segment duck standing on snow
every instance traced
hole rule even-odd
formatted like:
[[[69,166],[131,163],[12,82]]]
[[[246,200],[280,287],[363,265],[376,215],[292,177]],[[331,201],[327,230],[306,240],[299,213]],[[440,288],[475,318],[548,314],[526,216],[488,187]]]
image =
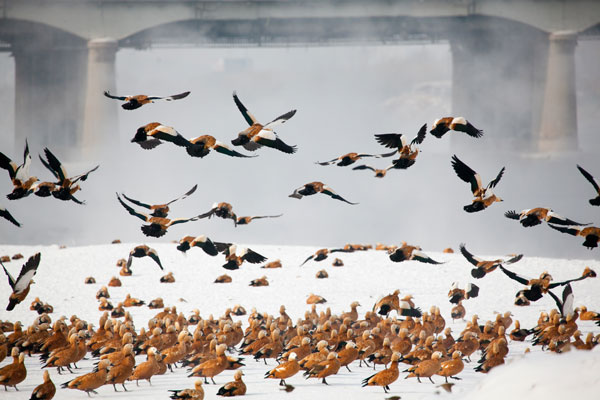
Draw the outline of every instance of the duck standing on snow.
[[[292,110],[278,117],[265,125],[260,124],[256,119],[241,102],[234,91],[233,98],[236,105],[246,121],[250,126],[246,129],[238,134],[237,138],[230,142],[235,146],[242,146],[247,150],[254,151],[263,146],[271,147],[288,154],[292,154],[296,152],[296,146],[292,146],[288,145],[278,138],[276,134],[272,129],[276,125],[284,123],[295,115],[296,110]]]
[[[337,194],[330,188],[321,182],[316,181],[314,182],[308,183],[297,189],[289,196],[293,198],[300,199],[304,196],[315,195],[313,194],[321,193],[325,194],[335,199],[340,200],[349,204],[354,205],[359,203],[353,203],[346,200]]]
[[[141,107],[146,104],[154,103],[156,99],[157,100],[163,100],[170,101],[182,99],[188,96],[192,92],[188,91],[174,95],[161,97],[157,96],[139,95],[118,96],[112,95],[108,91],[104,91],[104,96],[113,99],[124,101],[125,103],[121,105],[123,109],[128,110],[134,110]]]
[[[30,290],[31,283],[33,283],[32,277],[36,274],[41,258],[41,253],[36,253],[28,259],[28,260],[22,267],[17,279],[15,280],[7,270],[4,265],[0,262],[8,279],[10,287],[11,285],[12,292],[9,297],[9,301],[6,311],[12,311],[14,307],[25,299]]]
[[[50,377],[48,370],[45,370],[43,376],[44,382],[36,387],[32,392],[30,400],[51,400],[54,396],[56,392],[56,388]]]
[[[217,395],[227,397],[240,396],[245,395],[246,391],[246,386],[242,379],[243,373],[240,369],[234,373],[234,381],[227,383],[218,390]]]
[[[401,357],[399,353],[393,352],[391,359],[391,363],[390,367],[383,370],[377,373],[366,378],[362,382],[362,386],[382,386],[385,393],[388,393],[388,390],[390,390],[389,385],[394,382],[398,379],[399,375],[398,363]]]
[[[204,400],[204,391],[202,385],[202,379],[195,380],[194,389],[174,390],[168,390],[171,392],[170,399],[195,400]]]

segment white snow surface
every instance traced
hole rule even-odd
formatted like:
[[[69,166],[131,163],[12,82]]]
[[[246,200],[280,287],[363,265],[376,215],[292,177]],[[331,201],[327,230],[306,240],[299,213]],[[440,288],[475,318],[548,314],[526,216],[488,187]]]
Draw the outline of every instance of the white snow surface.
[[[497,270],[478,281],[470,276],[471,266],[461,255],[424,251],[430,257],[445,264],[432,265],[411,261],[392,263],[385,252],[377,251],[332,254],[326,260],[298,266],[318,248],[248,245],[252,249],[272,260],[281,259],[282,269],[262,269],[257,265],[244,263],[239,270],[229,271],[222,269],[223,256],[211,257],[198,248],[193,248],[185,255],[178,251],[175,243],[153,243],[165,268],[163,272],[149,257],[132,260],[133,276],[120,277],[123,287],[109,287],[110,301],[116,306],[128,293],[147,302],[161,296],[166,306],[174,306],[188,317],[197,307],[202,317],[219,316],[229,307],[240,304],[249,312],[253,308],[278,316],[279,305],[283,305],[294,322],[310,309],[305,300],[311,292],[327,298],[327,304],[316,306],[319,312],[329,307],[336,314],[349,310],[351,301],[360,301],[359,313],[362,317],[380,297],[399,289],[401,297],[411,293],[417,306],[426,311],[433,305],[439,306],[455,338],[465,326],[465,321],[451,321],[447,293],[454,281],[462,288],[471,281],[480,287],[479,297],[464,302],[469,320],[472,314],[478,314],[481,323],[495,318],[495,312],[512,311],[514,320],[520,320],[522,327],[533,328],[541,311],[555,308],[555,303],[547,296],[528,307],[513,306],[514,295],[522,286]],[[449,394],[439,387],[444,378],[434,376],[435,385],[424,379],[420,385],[415,379],[404,379],[406,372],[390,385],[391,391],[386,395],[380,387],[361,387],[361,380],[373,374],[373,370],[354,363],[350,366],[352,373],[342,368],[337,375],[329,377],[327,386],[314,379],[305,380],[300,373],[286,381],[296,389],[289,393],[281,391],[277,380],[264,379],[264,374],[277,364],[271,359],[267,365],[245,356],[244,379],[248,388],[246,396],[256,399],[279,398],[300,399],[381,399],[397,395],[404,399],[444,398],[529,399],[562,399],[569,395],[579,399],[597,399],[600,388],[600,351],[574,351],[561,355],[552,354],[527,341],[522,343],[511,342],[506,364],[496,368],[487,375],[473,371],[480,353],[474,354]],[[11,312],[6,312],[4,302],[0,308],[0,320],[20,321],[27,327],[38,315],[28,308],[35,296],[54,307],[53,320],[63,315],[69,317],[74,315],[96,325],[101,314],[94,294],[114,276],[119,276],[116,260],[127,257],[135,243],[60,248],[56,246],[0,246],[0,255],[24,254],[25,259],[8,262],[5,266],[16,278],[24,261],[36,252],[42,252],[41,262],[28,297]],[[115,392],[111,386],[102,386],[94,397],[116,399],[147,398],[168,398],[170,389],[192,388],[195,378],[188,378],[186,368],[176,368],[174,372],[154,377],[150,386],[145,382],[127,384],[129,392]],[[600,273],[600,262],[596,260],[574,260],[525,257],[508,268],[523,276],[536,277],[543,271],[549,271],[556,281],[578,277],[587,265]],[[16,390],[0,391],[1,399],[28,399],[34,387],[41,383],[43,370],[38,356],[26,358],[27,378]],[[585,305],[591,310],[600,310],[600,280],[596,278],[573,283],[574,306]],[[59,388],[60,384],[91,370],[94,360],[90,357],[80,362],[74,374],[49,371],[57,389],[56,399],[88,398],[84,392]],[[158,311],[143,306],[129,308],[138,331]],[[206,399],[215,398],[218,387],[233,379],[233,371],[226,371],[215,378],[217,385],[204,385]],[[578,321],[584,338],[588,332],[600,333],[600,328],[590,321]],[[267,275],[269,287],[249,287],[249,281]],[[0,285],[0,300],[8,302],[9,286],[5,279]],[[214,284],[215,278],[225,272],[233,277],[233,283]],[[168,284],[159,283],[159,277],[172,271],[177,282]],[[329,279],[316,279],[315,275],[320,268],[328,271]],[[335,256],[343,259],[345,265],[337,268],[331,265]],[[83,284],[88,275],[95,277],[97,284]],[[472,253],[487,259],[502,257],[479,254],[467,245]],[[233,317],[243,321],[243,328],[247,328],[247,317]],[[144,354],[136,358],[137,364],[146,359]],[[8,356],[0,367],[12,362]],[[532,352],[523,354],[527,347]]]

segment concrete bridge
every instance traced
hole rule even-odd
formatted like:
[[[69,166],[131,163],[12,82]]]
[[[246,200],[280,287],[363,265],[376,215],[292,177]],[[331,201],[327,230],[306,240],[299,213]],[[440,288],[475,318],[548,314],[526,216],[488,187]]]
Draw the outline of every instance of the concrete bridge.
[[[11,51],[15,59],[16,80],[15,133],[17,137],[36,136],[40,143],[61,142],[93,148],[101,129],[106,132],[117,126],[117,105],[100,95],[105,90],[115,91],[115,60],[119,47],[147,48],[157,44],[183,45],[272,46],[380,43],[395,43],[405,41],[448,41],[451,45],[453,65],[452,107],[455,114],[476,115],[482,125],[503,126],[515,141],[532,143],[531,150],[552,151],[577,148],[574,51],[579,37],[600,38],[600,1],[592,0],[211,0],[0,0],[0,50]],[[530,100],[528,109],[518,108],[516,98]],[[487,77],[475,71],[487,71]]]

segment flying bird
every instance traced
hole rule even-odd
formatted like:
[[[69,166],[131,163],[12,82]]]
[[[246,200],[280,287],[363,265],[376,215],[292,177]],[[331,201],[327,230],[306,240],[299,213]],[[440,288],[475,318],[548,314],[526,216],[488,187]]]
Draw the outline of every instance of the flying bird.
[[[10,213],[7,209],[1,206],[0,207],[0,216],[5,219],[9,221],[18,227],[22,226],[21,225]]]
[[[2,153],[0,151],[0,168],[7,170],[10,178],[13,185],[13,189],[11,193],[6,196],[10,200],[16,200],[27,196],[33,192],[33,186],[38,180],[38,178],[29,175],[29,168],[31,164],[31,158],[27,140],[26,140],[23,159],[24,159],[22,165],[16,165],[12,160]]]
[[[573,236],[581,236],[585,238],[585,240],[582,245],[590,250],[597,247],[600,240],[600,228],[592,226],[586,227],[579,226],[577,227],[565,227],[549,224],[550,227],[561,232],[569,234]]]
[[[427,130],[427,124],[424,124],[418,132],[416,137],[408,143],[407,140],[406,135],[394,133],[378,134],[375,135],[377,142],[386,147],[391,148],[396,148],[397,150],[390,153],[381,154],[382,157],[389,157],[398,154],[399,158],[393,161],[393,168],[400,169],[406,169],[414,164],[419,153],[419,150],[412,147],[422,143],[426,136]]]
[[[295,190],[289,197],[300,199],[305,196],[313,195],[317,193],[322,193],[327,195],[335,199],[340,200],[349,204],[354,205],[359,203],[353,203],[346,200],[337,194],[330,188],[321,182],[316,181],[314,182],[308,183],[301,187]]]
[[[161,217],[156,217],[143,213],[135,211],[134,209],[122,201],[118,193],[117,194],[117,198],[120,203],[129,213],[129,214],[137,217],[144,221],[149,223],[149,225],[142,225],[141,230],[146,236],[159,237],[164,235],[169,227],[173,225],[198,220],[200,216],[196,216],[191,218],[184,218],[172,219]]]
[[[354,250],[347,249],[343,248],[331,249],[324,248],[318,250],[312,255],[305,259],[305,261],[300,264],[300,266],[304,265],[307,262],[314,259],[314,261],[318,262],[323,260],[327,258],[329,254],[337,252],[353,252]]]
[[[278,214],[280,215],[276,215],[256,216],[249,216],[237,217],[236,221],[236,225],[246,225],[250,223],[252,221],[256,219],[271,218],[277,218],[282,216],[284,214]]]
[[[472,137],[477,138],[481,137],[483,134],[483,130],[477,129],[468,121],[463,117],[445,117],[436,120],[433,124],[430,132],[434,137],[440,138],[446,133],[451,130],[463,132]]]
[[[356,170],[363,170],[367,169],[372,171],[375,173],[375,177],[380,178],[382,178],[386,176],[387,171],[394,168],[394,164],[384,169],[377,169],[371,166],[367,165],[359,165],[351,169]]]
[[[133,257],[140,258],[148,256],[157,263],[161,270],[164,270],[156,250],[151,248],[146,245],[138,245],[130,251],[126,266],[129,268],[131,267]]]
[[[395,249],[389,253],[389,257],[391,261],[396,262],[400,262],[409,260],[413,260],[418,261],[423,263],[436,264],[434,265],[443,264],[442,262],[438,262],[434,260],[421,251],[420,252],[420,247],[408,245],[402,245],[404,246]]]
[[[463,300],[477,297],[479,292],[479,288],[477,285],[469,283],[464,290],[458,287],[458,282],[454,282],[448,294],[449,302],[453,304],[459,304]]]
[[[199,157],[201,158],[209,154],[211,150],[233,157],[244,158],[252,158],[256,156],[245,155],[234,150],[225,144],[216,140],[212,135],[203,135],[190,140],[186,148],[188,154],[193,157]]]
[[[482,278],[487,274],[495,270],[499,265],[506,264],[511,264],[521,260],[524,254],[515,255],[507,260],[502,259],[490,260],[484,260],[470,253],[466,248],[465,244],[460,244],[460,250],[463,256],[476,268],[471,269],[471,274],[474,278],[478,279]]]
[[[184,253],[188,250],[193,247],[199,247],[207,254],[211,256],[215,256],[218,254],[218,250],[216,244],[209,238],[205,235],[201,235],[196,237],[192,236],[187,236],[181,239],[177,247],[178,250]]]
[[[504,214],[507,218],[517,220],[525,227],[530,227],[538,225],[542,223],[542,221],[557,225],[575,225],[582,226],[590,224],[582,224],[561,216],[555,213],[549,208],[538,207],[536,208],[523,210],[519,213],[513,210],[508,211]]]
[[[315,163],[323,166],[335,164],[342,167],[350,165],[354,163],[364,157],[375,157],[379,158],[381,156],[376,155],[361,153],[352,152],[340,156],[328,161],[322,162],[317,162]]]
[[[592,175],[581,167],[582,166],[576,165],[579,170],[583,175],[592,185],[596,191],[596,195],[597,194],[595,198],[589,200],[589,203],[594,206],[600,206],[600,185]]]
[[[401,300],[399,297],[400,290],[395,290],[393,293],[383,297],[376,302],[373,308],[373,312],[376,312],[380,315],[388,315],[392,310],[396,310],[399,315],[420,318],[422,315],[421,309],[415,306],[411,300],[412,296],[407,296]]]
[[[278,117],[265,125],[260,124],[256,119],[241,102],[234,91],[233,98],[235,103],[246,121],[251,126],[238,134],[237,138],[230,142],[236,146],[242,146],[247,150],[254,151],[263,146],[271,147],[288,154],[292,154],[296,152],[296,146],[289,146],[279,139],[272,129],[276,125],[284,123],[295,115],[296,110],[292,110]]]
[[[490,191],[500,182],[506,167],[502,168],[494,180],[490,181],[486,187],[483,187],[480,175],[469,167],[455,155],[452,156],[452,166],[459,178],[465,182],[470,183],[473,196],[475,197],[471,204],[463,207],[464,210],[469,213],[481,211],[488,207],[495,202],[503,201]]]
[[[187,192],[179,197],[172,200],[166,203],[153,205],[141,202],[137,200],[131,198],[122,193],[122,197],[126,199],[130,202],[136,205],[147,209],[152,210],[151,216],[164,218],[167,217],[169,210],[169,205],[179,200],[184,199],[189,196],[195,192],[197,188],[197,183]]]
[[[244,261],[248,261],[250,263],[255,264],[264,262],[267,258],[254,251],[251,249],[244,247],[238,247],[237,245],[228,243],[219,243],[217,248],[222,252],[223,252],[226,258],[226,263],[222,267],[229,270],[233,270],[238,269]]]
[[[148,150],[156,147],[164,141],[170,142],[179,147],[186,147],[190,146],[190,142],[172,127],[163,125],[157,122],[151,122],[139,128],[134,136],[131,140],[132,143],[137,143],[144,149]]]
[[[199,219],[208,217],[210,219],[213,215],[225,219],[232,219],[235,225],[237,225],[237,217],[233,210],[232,205],[226,202],[222,202],[218,203],[214,203],[211,209],[207,212],[198,216]]]
[[[516,295],[515,305],[520,306],[529,305],[529,302],[534,302],[542,298],[549,290],[559,286],[563,286],[573,282],[596,276],[596,272],[587,267],[586,267],[580,277],[558,282],[551,283],[553,279],[551,275],[547,272],[543,272],[538,279],[532,279],[521,276],[507,269],[501,265],[499,265],[500,269],[510,278],[522,284],[527,286],[527,288],[519,291]]]
[[[40,261],[41,255],[40,253],[36,253],[28,259],[28,260],[22,267],[17,279],[15,280],[2,263],[0,262],[8,279],[9,285],[11,286],[12,292],[9,297],[9,301],[6,311],[12,311],[14,307],[25,299],[30,290],[30,286],[33,282],[32,278],[36,274]]]
[[[109,98],[124,101],[126,103],[122,104],[122,108],[128,110],[133,110],[141,107],[146,104],[153,103],[157,100],[164,100],[169,101],[181,99],[186,97],[192,92],[188,91],[179,94],[163,97],[142,95],[122,96],[115,96],[110,94],[109,91],[104,91],[104,95]]]
[[[55,188],[51,192],[52,196],[58,199],[65,201],[73,200],[75,202],[79,204],[83,203],[72,195],[81,189],[77,182],[82,181],[86,181],[90,173],[95,171],[100,167],[98,165],[84,173],[76,176],[69,177],[67,172],[64,166],[52,152],[48,148],[44,148],[44,152],[46,159],[39,157],[42,163],[54,176],[58,181]]]

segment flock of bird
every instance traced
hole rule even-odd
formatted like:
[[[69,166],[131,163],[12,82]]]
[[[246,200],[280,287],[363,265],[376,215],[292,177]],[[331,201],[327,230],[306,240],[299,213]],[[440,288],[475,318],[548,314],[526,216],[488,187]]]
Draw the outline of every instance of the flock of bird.
[[[236,369],[234,380],[222,386],[216,394],[224,396],[245,395],[247,388],[242,377],[243,358],[231,356],[235,352],[259,360],[274,360],[278,365],[265,372],[265,379],[277,379],[287,392],[295,389],[284,381],[302,371],[306,378],[326,379],[356,361],[369,367],[383,366],[382,370],[363,379],[362,386],[381,386],[386,393],[404,371],[406,378],[431,379],[436,375],[444,377],[446,390],[452,390],[448,378],[456,379],[477,349],[482,355],[474,371],[485,372],[503,363],[509,349],[509,339],[520,342],[533,335],[532,344],[557,352],[570,348],[591,349],[600,339],[591,334],[583,341],[577,320],[593,320],[600,326],[600,315],[582,307],[574,309],[572,283],[597,276],[592,269],[586,268],[580,276],[556,283],[547,271],[536,279],[524,278],[505,267],[518,262],[524,255],[512,255],[507,259],[485,260],[471,254],[462,243],[459,251],[472,266],[471,277],[481,279],[498,269],[509,278],[525,286],[515,296],[515,306],[526,306],[548,294],[557,304],[556,310],[540,315],[537,326],[523,330],[517,320],[513,331],[511,313],[498,314],[496,320],[480,325],[475,314],[455,340],[438,307],[432,306],[429,312],[423,312],[410,295],[400,298],[398,291],[383,297],[361,318],[357,310],[358,302],[352,302],[350,311],[336,315],[329,311],[317,313],[314,305],[327,301],[316,294],[310,298],[312,308],[294,323],[281,305],[279,317],[252,310],[246,330],[231,315],[246,315],[244,308],[229,309],[219,318],[202,318],[197,312],[187,318],[173,307],[165,307],[160,298],[150,301],[149,308],[164,308],[137,331],[130,313],[123,308],[144,306],[145,302],[128,295],[116,311],[107,300],[110,296],[105,286],[98,292],[99,310],[105,310],[96,329],[88,322],[78,317],[51,319],[52,307],[35,298],[30,309],[41,315],[25,330],[19,321],[0,324],[0,362],[10,354],[14,362],[0,368],[0,385],[16,388],[26,377],[24,355],[39,355],[43,368],[56,368],[60,374],[87,356],[97,358],[96,368],[91,372],[62,383],[61,388],[82,390],[89,395],[104,385],[120,385],[126,390],[125,382],[148,380],[178,365],[189,368],[189,377],[198,377],[193,389],[171,390],[171,399],[203,399],[203,386],[227,369]],[[16,200],[32,194],[85,204],[74,196],[97,166],[82,174],[69,176],[59,159],[47,148],[39,159],[57,180],[45,182],[29,174],[31,155],[26,141],[23,163],[19,166],[0,152],[0,167],[7,170],[14,188],[7,199]],[[150,204],[117,192],[117,200],[126,211],[144,222],[141,229],[145,236],[162,237],[172,225],[214,217],[233,220],[234,226],[247,224],[256,219],[281,217],[281,214],[238,217],[229,202],[216,203],[206,212],[187,218],[169,218],[170,205],[191,195],[198,189],[195,185],[184,194],[163,204]],[[364,164],[352,168],[356,170],[369,169],[382,179],[391,169],[406,169],[414,165],[428,131],[425,123],[410,142],[404,134],[388,133],[374,135],[378,143],[395,151],[381,154],[349,153],[317,164],[346,167],[366,158],[396,157],[388,167],[380,169]],[[184,148],[191,157],[205,157],[212,150],[233,157],[253,157],[236,151],[208,134],[188,140],[172,127],[153,122],[138,128],[132,141],[148,151],[166,142]],[[294,117],[296,110],[292,110],[263,125],[248,111],[234,91],[233,100],[248,125],[231,143],[252,152],[264,146],[294,155],[298,148],[282,141],[272,129]],[[600,229],[562,217],[550,209],[540,207],[519,212],[507,211],[504,215],[528,228],[546,222],[554,230],[585,238],[584,247],[595,248],[600,238]],[[184,253],[198,246],[209,256],[225,255],[224,269],[237,270],[246,261],[255,265],[268,259],[251,249],[201,236],[184,236],[175,246]],[[478,173],[454,155],[450,162],[458,178],[470,185],[474,200],[463,209],[470,213],[482,211],[502,199],[492,192],[506,172],[503,166],[494,179],[484,186]],[[12,290],[7,310],[11,311],[26,298],[42,256],[37,252],[24,264],[16,280],[2,264]],[[436,120],[428,133],[440,139],[449,131],[461,132],[478,139],[484,134],[463,117],[447,117]],[[386,251],[393,262],[412,260],[435,265],[444,263],[427,256],[419,246],[404,243],[400,246],[377,245],[376,250]],[[479,295],[479,287],[471,282],[462,290],[455,282],[448,293],[452,319],[464,319],[467,313],[462,302]],[[146,96],[114,96],[105,91],[106,97],[123,101],[123,109],[133,110],[158,100],[172,101],[185,98],[189,92],[166,97]],[[353,205],[323,182],[314,181],[297,188],[288,196],[297,199],[319,193]],[[131,249],[126,261],[119,261],[122,276],[131,275],[132,258],[149,257],[163,270],[157,251],[144,244]],[[320,249],[302,263],[323,261],[329,254],[371,250],[373,246],[349,244],[342,248]],[[46,369],[43,383],[34,390],[31,399],[52,399],[56,389]],[[590,173],[577,166],[596,191],[597,196],[589,201],[592,206],[600,206],[600,186]],[[5,208],[0,207],[0,215],[15,225],[21,226]],[[251,282],[251,286],[269,285],[266,276]],[[146,353],[147,360],[137,365],[134,357]],[[230,282],[231,278],[224,274],[214,282]],[[168,274],[160,282],[174,282],[173,274]],[[316,278],[327,278],[327,271],[319,271]],[[551,290],[555,288],[564,288],[560,297]],[[264,268],[281,268],[278,261]],[[85,283],[96,283],[91,276]],[[400,363],[408,367],[401,372]],[[115,276],[115,285],[122,284]]]

